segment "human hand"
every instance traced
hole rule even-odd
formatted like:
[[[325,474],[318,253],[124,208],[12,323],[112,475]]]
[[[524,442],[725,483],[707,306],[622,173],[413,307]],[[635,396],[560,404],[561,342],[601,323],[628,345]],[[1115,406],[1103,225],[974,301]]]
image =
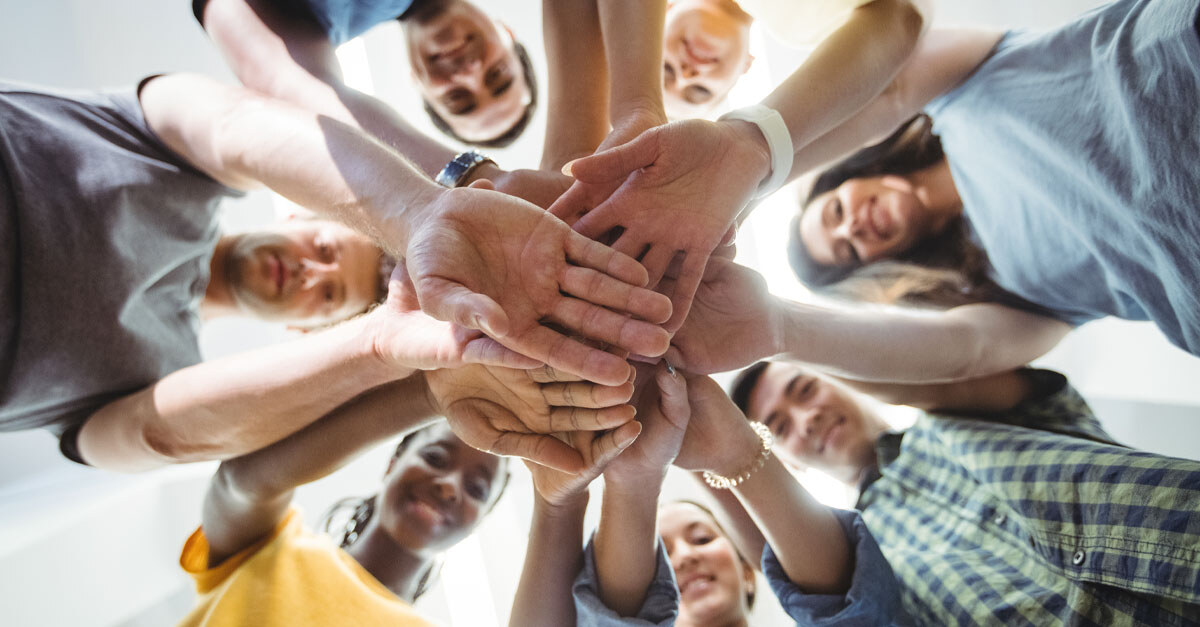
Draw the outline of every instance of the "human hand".
[[[694,373],[705,374],[729,371],[781,352],[783,340],[779,309],[775,305],[777,301],[769,292],[762,276],[754,270],[737,264],[727,257],[714,255],[710,260],[688,316],[674,336],[666,357],[674,366]],[[662,282],[668,286],[674,279],[667,278]]]
[[[514,455],[567,472],[579,473],[589,465],[585,455],[550,434],[581,431],[592,432],[618,428],[633,420],[634,409],[626,403],[634,391],[631,377],[618,386],[607,386],[586,382],[549,368],[526,370],[471,365],[456,369],[432,371],[425,376],[433,405],[447,420],[457,436],[472,447],[502,455]]]
[[[496,190],[525,200],[544,209],[550,207],[554,201],[566,191],[573,182],[572,178],[556,171],[525,169],[506,171],[493,167],[487,169],[480,167],[473,173],[472,180],[485,179],[490,180]]]
[[[761,446],[761,440],[751,427],[748,420],[716,382],[707,376],[689,375],[687,379],[687,400],[691,409],[691,416],[683,440],[673,464],[686,470],[711,471],[723,476],[730,476],[739,472],[753,461]]]
[[[678,252],[684,255],[680,273],[672,289],[673,314],[665,328],[674,332],[684,321],[708,259],[770,170],[770,157],[758,128],[743,122],[684,120],[652,128],[624,144],[569,163],[565,168],[577,181],[549,210],[559,216],[583,215],[572,225],[575,230],[589,238],[600,238],[617,227],[624,229],[613,245],[613,249],[641,260],[649,274],[649,285],[655,287]]]
[[[611,484],[644,486],[650,477],[660,482],[678,452],[688,425],[691,409],[688,402],[687,386],[682,375],[670,373],[664,364],[653,366],[639,366],[638,371],[638,391],[640,395],[636,402],[638,419],[642,426],[642,433],[635,442],[616,459],[612,461],[604,472],[606,481]]]
[[[629,367],[623,359],[563,334],[560,329],[628,351],[660,356],[668,346],[668,334],[658,325],[670,316],[669,300],[645,288],[645,270],[634,260],[575,233],[562,221],[524,201],[490,189],[490,182],[478,181],[469,188],[448,189],[438,197],[410,238],[406,256],[407,268],[423,310],[439,319],[482,330],[504,346],[563,371],[602,383],[619,386],[629,376]]]
[[[387,300],[363,317],[374,352],[386,362],[404,368],[428,370],[442,368],[455,368],[470,364],[481,364],[511,368],[528,369],[542,366],[540,362],[509,349],[479,331],[432,318],[420,310],[414,288],[407,274],[404,262],[400,260],[390,276]]]
[[[633,420],[608,433],[577,431],[564,435],[568,444],[580,454],[584,465],[583,471],[569,473],[529,461],[525,462],[532,476],[534,487],[539,497],[547,504],[554,508],[560,508],[568,505],[574,500],[582,498],[589,484],[604,471],[605,467],[616,458],[634,442],[641,430],[641,424]]]

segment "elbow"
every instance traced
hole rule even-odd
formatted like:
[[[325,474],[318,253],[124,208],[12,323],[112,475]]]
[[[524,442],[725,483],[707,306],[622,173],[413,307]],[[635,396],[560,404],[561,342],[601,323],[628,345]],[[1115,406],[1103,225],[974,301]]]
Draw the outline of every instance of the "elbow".
[[[920,37],[927,27],[928,22],[927,15],[928,11],[918,6],[921,0],[878,0],[862,7],[858,10],[869,10],[875,12],[880,34],[891,34],[891,40],[896,44],[895,55],[905,59],[913,52]]]
[[[243,458],[235,458],[221,463],[212,479],[213,486],[236,502],[251,503],[269,501],[287,490],[283,487],[274,485],[262,479],[257,473],[253,472],[253,467]]]

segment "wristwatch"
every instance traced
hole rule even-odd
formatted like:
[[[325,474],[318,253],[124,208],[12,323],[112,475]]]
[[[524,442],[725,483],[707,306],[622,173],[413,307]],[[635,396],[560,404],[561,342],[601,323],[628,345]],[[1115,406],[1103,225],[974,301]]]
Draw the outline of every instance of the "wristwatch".
[[[495,166],[495,161],[485,155],[474,150],[470,150],[457,155],[445,165],[435,178],[436,183],[448,188],[454,188],[462,186],[474,170],[484,163],[491,163]]]

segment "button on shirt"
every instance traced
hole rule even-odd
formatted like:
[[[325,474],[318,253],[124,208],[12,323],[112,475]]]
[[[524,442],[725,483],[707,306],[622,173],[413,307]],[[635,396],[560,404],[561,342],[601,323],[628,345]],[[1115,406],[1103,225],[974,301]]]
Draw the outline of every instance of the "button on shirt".
[[[1044,400],[1024,406],[994,420],[927,414],[908,432],[881,437],[879,460],[892,459],[862,493],[857,507],[899,580],[903,605],[916,622],[924,624],[995,624],[1200,625],[1200,463],[1128,449],[1110,441],[1079,394],[1068,386]]]

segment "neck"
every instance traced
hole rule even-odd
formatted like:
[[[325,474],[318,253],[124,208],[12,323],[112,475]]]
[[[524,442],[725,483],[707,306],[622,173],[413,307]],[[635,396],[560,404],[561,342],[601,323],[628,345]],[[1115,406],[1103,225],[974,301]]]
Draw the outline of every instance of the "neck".
[[[378,525],[378,516],[373,516],[360,536],[346,551],[362,566],[396,595],[410,603],[414,601],[422,577],[432,565],[432,559],[412,551],[400,545]]]
[[[849,469],[845,476],[839,478],[852,487],[857,486],[871,469],[877,467],[878,463],[876,444],[881,436],[892,428],[881,418],[871,413],[864,413],[864,429],[867,435],[866,440],[869,444],[860,453],[857,464]]]
[[[921,170],[905,175],[913,186],[914,193],[930,212],[946,220],[960,216],[962,212],[962,202],[953,179],[947,160],[943,158],[937,163]]]
[[[239,309],[231,291],[227,273],[229,269],[227,265],[228,254],[236,239],[232,236],[224,235],[219,240],[210,260],[209,279],[204,298],[201,304],[201,313],[203,318],[208,319],[237,313]]]

